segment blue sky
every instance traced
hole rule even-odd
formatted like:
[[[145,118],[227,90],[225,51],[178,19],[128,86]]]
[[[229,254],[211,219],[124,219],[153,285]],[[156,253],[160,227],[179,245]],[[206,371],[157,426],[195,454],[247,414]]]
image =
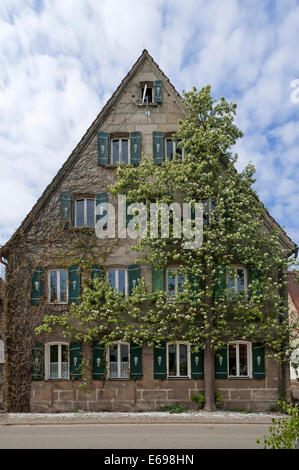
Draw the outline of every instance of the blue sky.
[[[256,168],[256,188],[266,207],[297,244],[299,244],[299,100],[291,101],[291,93],[297,90],[291,87],[292,80],[299,79],[299,2],[294,0],[272,1],[238,0],[80,0],[0,0],[0,244],[4,244],[21,222],[62,165],[105,103],[141,53],[145,47],[179,91],[211,84],[214,98],[224,97],[238,104],[237,123],[245,135],[234,148],[239,155],[239,171],[251,160]]]

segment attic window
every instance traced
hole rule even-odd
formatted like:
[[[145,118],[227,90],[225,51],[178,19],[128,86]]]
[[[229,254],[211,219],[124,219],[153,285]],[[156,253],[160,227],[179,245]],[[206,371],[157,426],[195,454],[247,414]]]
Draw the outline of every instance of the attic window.
[[[143,103],[153,103],[153,88],[147,85],[145,85],[141,87],[141,99]]]

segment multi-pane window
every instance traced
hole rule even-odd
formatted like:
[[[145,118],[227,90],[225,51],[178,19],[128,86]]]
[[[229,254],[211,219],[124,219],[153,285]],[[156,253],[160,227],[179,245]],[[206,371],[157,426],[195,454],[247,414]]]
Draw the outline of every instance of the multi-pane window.
[[[109,347],[109,378],[116,378],[125,379],[129,377],[129,343],[115,343]]]
[[[166,272],[166,277],[167,289],[170,296],[176,295],[181,291],[183,290],[183,284],[185,281],[185,275],[181,273],[178,273],[178,270],[173,268],[174,269],[167,269]]]
[[[115,289],[120,293],[127,294],[128,292],[128,275],[127,270],[123,269],[109,269],[107,273],[107,277],[109,281],[112,288]]]
[[[166,153],[165,151],[166,157],[171,160],[172,160],[174,154],[176,153],[182,156],[182,159],[184,159],[184,149],[178,147],[178,145],[181,141],[181,139],[176,140],[178,141],[174,141],[170,138],[167,138],[165,143],[166,147]]]
[[[115,165],[119,162],[123,162],[127,164],[129,163],[129,139],[125,138],[118,138],[116,139],[112,139],[112,146],[111,165]]]
[[[46,379],[69,379],[69,349],[67,344],[57,343],[59,344],[52,344],[46,345]]]
[[[167,343],[167,354],[168,376],[171,377],[189,377],[189,354],[190,356],[189,345],[186,343]]]
[[[81,227],[85,226],[90,227],[94,227],[95,225],[95,200],[90,198],[86,198],[88,199],[79,199],[75,201],[75,226],[77,227]]]
[[[250,356],[251,347],[250,343],[240,342],[236,342],[228,344],[228,361],[229,377],[251,377],[251,363]]]
[[[227,287],[229,290],[229,295],[230,297],[234,295],[235,294],[239,294],[246,293],[248,280],[247,282],[247,271],[245,268],[239,267],[232,267],[227,269],[226,276],[226,281]]]
[[[67,271],[63,269],[58,269],[56,270],[50,270],[48,276],[49,302],[67,303],[68,299],[67,288]]]

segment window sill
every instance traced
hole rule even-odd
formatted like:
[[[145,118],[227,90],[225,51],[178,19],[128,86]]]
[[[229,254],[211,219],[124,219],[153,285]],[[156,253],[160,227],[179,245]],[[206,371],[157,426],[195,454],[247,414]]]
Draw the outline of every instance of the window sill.
[[[155,102],[152,102],[148,103],[136,103],[136,106],[139,107],[145,107],[149,106],[153,107],[157,107],[159,103]]]
[[[68,378],[56,378],[50,379],[52,378],[48,378],[43,381],[48,382],[68,382],[71,380]]]
[[[240,376],[236,377],[237,376],[228,376],[227,378],[230,380],[248,380],[253,378],[249,376],[242,376],[244,377]]]
[[[65,306],[69,304],[69,302],[47,302],[48,305],[55,306],[63,305]]]
[[[191,379],[191,377],[189,376],[169,376],[166,378],[172,380],[177,379],[182,380]]]
[[[129,377],[125,378],[118,377],[112,378],[108,377],[108,379],[106,380],[113,381],[129,381],[130,379]]]

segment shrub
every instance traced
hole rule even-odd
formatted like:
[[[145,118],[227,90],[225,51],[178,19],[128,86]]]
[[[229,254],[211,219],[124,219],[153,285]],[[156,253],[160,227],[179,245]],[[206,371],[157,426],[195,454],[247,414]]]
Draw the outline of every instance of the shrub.
[[[205,400],[204,393],[202,392],[198,394],[193,394],[190,399],[198,404],[200,409],[204,408],[205,402]],[[222,402],[223,396],[218,392],[216,392],[215,395],[215,399],[216,407],[219,408],[220,408]]]
[[[161,411],[165,411],[171,413],[171,414],[188,412],[188,409],[182,405],[177,402],[172,404],[163,406],[159,409],[161,409]]]
[[[272,418],[273,425],[269,428],[270,436],[264,436],[264,449],[295,449],[297,440],[299,437],[299,408],[298,403],[294,405],[286,402],[278,402],[278,404],[281,408],[289,417],[276,419]],[[258,439],[256,443],[261,443]]]

